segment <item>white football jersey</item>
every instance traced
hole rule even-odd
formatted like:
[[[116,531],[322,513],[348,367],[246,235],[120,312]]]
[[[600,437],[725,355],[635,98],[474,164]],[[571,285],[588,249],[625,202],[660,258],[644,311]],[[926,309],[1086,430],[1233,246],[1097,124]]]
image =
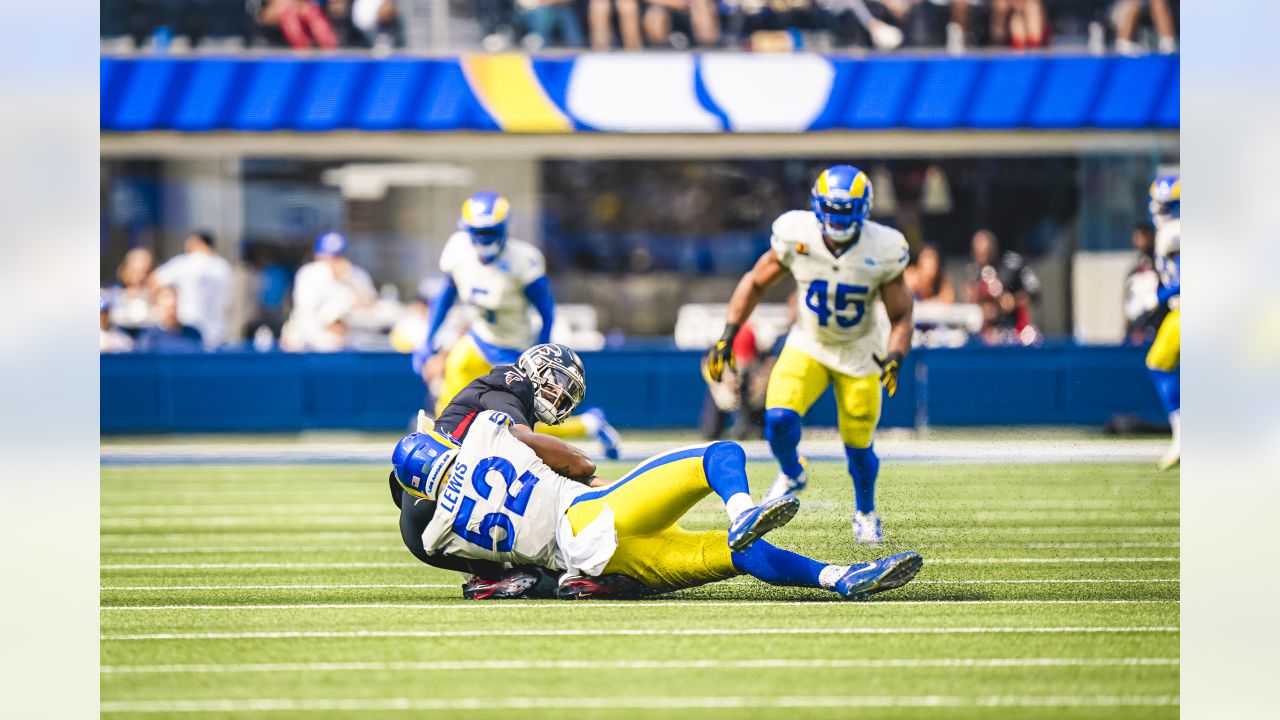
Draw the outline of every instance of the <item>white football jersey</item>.
[[[467,232],[458,231],[449,238],[441,255],[440,269],[451,277],[457,289],[459,299],[471,311],[471,329],[482,341],[505,348],[524,349],[531,345],[537,337],[537,317],[523,291],[527,286],[545,275],[545,260],[540,250],[530,244],[511,237],[497,260],[489,264],[481,263]]]
[[[1180,281],[1178,268],[1174,261],[1174,257],[1180,255],[1180,219],[1171,219],[1160,223],[1155,235],[1154,254],[1156,269],[1160,277],[1161,284],[1167,287],[1179,285]]]
[[[422,536],[424,548],[429,552],[474,559],[564,569],[557,544],[557,528],[573,499],[592,489],[558,474],[546,466],[529,447],[512,436],[508,429],[512,419],[502,413],[486,410],[475,418],[455,459],[447,481],[438,493],[436,509]]]
[[[909,251],[904,236],[898,231],[871,221],[866,222],[857,241],[839,257],[832,254],[823,240],[820,221],[810,211],[788,211],[773,223],[771,245],[781,263],[796,279],[798,290],[798,318],[785,342],[832,370],[851,376],[879,375],[881,369],[871,356],[884,353],[889,331],[889,323],[880,298],[880,286],[901,274],[908,263]]]

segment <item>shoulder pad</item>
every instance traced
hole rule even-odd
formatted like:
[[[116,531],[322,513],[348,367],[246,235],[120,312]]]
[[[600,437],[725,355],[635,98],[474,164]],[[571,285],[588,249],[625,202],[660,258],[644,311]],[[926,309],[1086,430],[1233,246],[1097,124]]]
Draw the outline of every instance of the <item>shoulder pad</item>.
[[[816,221],[812,213],[808,211],[795,210],[783,213],[773,223],[770,244],[783,266],[789,266],[797,254],[807,254],[808,250],[805,246],[807,241],[807,235],[810,234]]]

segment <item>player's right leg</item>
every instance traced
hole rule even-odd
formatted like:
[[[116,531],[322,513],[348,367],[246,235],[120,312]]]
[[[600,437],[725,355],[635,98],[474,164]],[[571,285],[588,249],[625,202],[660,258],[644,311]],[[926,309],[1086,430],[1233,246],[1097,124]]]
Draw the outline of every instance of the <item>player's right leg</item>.
[[[1146,364],[1171,425],[1172,433],[1171,446],[1159,463],[1160,469],[1167,469],[1179,463],[1180,455],[1180,310],[1176,308],[1171,310],[1162,322],[1152,345],[1146,357]]]
[[[493,368],[470,334],[466,334],[458,340],[450,350],[446,358],[442,388],[436,402],[436,416],[440,415],[452,400],[454,396],[474,380],[490,372]]]
[[[772,452],[780,466],[780,473],[765,496],[767,500],[803,490],[807,483],[806,463],[798,454],[798,447],[801,437],[801,419],[826,388],[830,380],[830,373],[826,368],[802,352],[785,345],[773,369],[766,390],[765,434]]]

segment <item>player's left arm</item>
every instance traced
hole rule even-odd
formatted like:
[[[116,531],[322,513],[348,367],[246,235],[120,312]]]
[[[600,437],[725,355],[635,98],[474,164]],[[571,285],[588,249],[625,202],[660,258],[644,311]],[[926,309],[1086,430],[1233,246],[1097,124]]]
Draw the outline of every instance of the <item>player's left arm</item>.
[[[512,424],[508,428],[512,436],[532,449],[539,459],[555,472],[577,482],[588,484],[595,478],[596,465],[583,451],[566,443],[555,437],[534,432],[530,426],[519,424]]]
[[[541,326],[537,342],[539,344],[550,342],[552,326],[554,322],[555,312],[554,300],[552,295],[547,277],[544,275],[525,286],[524,294],[537,311],[541,319]]]
[[[896,277],[881,286],[881,297],[886,309],[891,325],[885,358],[875,358],[882,369],[882,383],[891,397],[896,393],[897,387],[898,372],[906,355],[909,351],[914,328],[913,313],[913,301],[905,282],[903,274],[899,273]]]

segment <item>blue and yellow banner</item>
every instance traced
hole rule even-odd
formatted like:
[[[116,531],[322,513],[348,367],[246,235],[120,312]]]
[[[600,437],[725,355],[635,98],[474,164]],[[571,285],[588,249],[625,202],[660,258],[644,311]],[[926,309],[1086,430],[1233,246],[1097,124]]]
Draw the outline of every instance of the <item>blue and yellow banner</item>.
[[[857,58],[805,54],[685,53],[587,53],[569,57],[541,57],[518,54],[479,54],[450,58],[331,56],[309,58],[285,56],[171,58],[167,57],[104,57],[101,61],[101,129],[112,132],[302,131],[471,131],[525,133],[609,132],[620,133],[792,133],[827,130],[1074,129],[1178,129],[1180,121],[1179,57],[995,56],[969,58],[881,56]]]

